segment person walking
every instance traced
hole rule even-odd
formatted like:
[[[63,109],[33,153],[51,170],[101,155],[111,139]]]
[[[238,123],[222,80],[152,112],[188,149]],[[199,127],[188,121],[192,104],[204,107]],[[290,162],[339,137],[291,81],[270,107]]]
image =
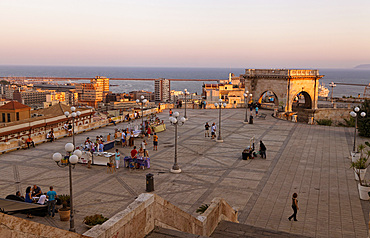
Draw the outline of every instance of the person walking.
[[[117,148],[115,154],[116,169],[120,168],[119,167],[120,161],[120,154]]]
[[[205,137],[211,137],[209,136],[209,132],[210,124],[209,126],[208,122],[206,122],[205,127]]]
[[[169,113],[170,118],[173,114],[172,110],[170,108]]]
[[[256,117],[258,117],[258,111],[259,109],[257,105],[256,105],[255,109]]]
[[[156,133],[154,133],[153,138],[153,150],[157,151],[158,141],[158,135],[157,137]]]
[[[141,143],[141,147],[143,150],[145,156],[146,153],[146,146],[147,144],[146,140],[142,140],[144,141]]]
[[[55,205],[56,203],[57,193],[53,190],[53,186],[50,186],[50,191],[48,191],[46,195],[48,199],[48,215],[54,217],[55,213]]]
[[[294,218],[294,221],[298,221],[296,217],[297,215],[297,211],[299,210],[298,206],[297,193],[294,193],[292,196],[292,204],[293,214],[287,219],[292,220],[290,219]]]
[[[262,158],[266,159],[266,147],[262,141],[260,139],[260,150],[259,150],[261,157]]]
[[[215,123],[213,123],[211,129],[211,137],[212,135],[211,139],[217,138],[216,137],[216,127]]]

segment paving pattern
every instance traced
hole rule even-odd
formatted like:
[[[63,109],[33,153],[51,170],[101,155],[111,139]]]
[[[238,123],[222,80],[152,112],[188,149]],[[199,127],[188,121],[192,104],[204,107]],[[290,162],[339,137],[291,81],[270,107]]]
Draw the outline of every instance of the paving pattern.
[[[77,232],[82,233],[87,230],[82,223],[84,216],[99,213],[109,217],[124,209],[141,193],[145,192],[145,174],[154,173],[155,193],[197,217],[195,210],[204,203],[209,203],[215,197],[222,197],[238,210],[240,223],[271,230],[312,237],[367,237],[367,225],[369,213],[369,203],[359,201],[357,186],[348,156],[352,146],[353,128],[314,126],[275,119],[270,116],[271,111],[264,111],[269,115],[264,119],[255,119],[253,125],[243,123],[245,109],[222,109],[222,131],[223,143],[218,143],[203,135],[205,122],[218,124],[218,110],[187,110],[189,119],[184,125],[178,128],[179,135],[178,146],[178,161],[183,173],[172,175],[169,171],[173,164],[174,150],[174,128],[168,124],[165,132],[158,133],[159,139],[158,151],[152,151],[152,142],[148,143],[151,160],[151,169],[131,171],[125,168],[120,168],[117,173],[109,174],[104,166],[95,166],[88,170],[85,165],[77,165],[73,172],[74,201],[76,212],[75,220]],[[51,160],[53,152],[63,152],[65,143],[70,142],[72,138],[64,138],[52,143],[45,143],[29,150],[19,150],[0,156],[0,198],[19,190],[24,193],[27,186],[37,184],[46,192],[51,184],[58,194],[69,193],[68,182],[68,170],[60,168]],[[241,160],[241,151],[249,145],[252,137],[257,141],[263,140],[267,148],[267,159]],[[88,136],[113,134],[115,128],[125,128],[127,124],[121,123],[116,126],[109,126],[77,135],[75,140],[80,144]],[[65,229],[69,229],[69,223],[60,221],[57,217],[32,218],[35,221]],[[294,192],[298,193],[299,209],[297,223],[287,219],[292,212],[291,205],[291,197]],[[168,123],[168,111],[157,115]],[[122,154],[129,155],[130,148],[118,147]],[[136,139],[135,144],[139,144],[142,140]],[[182,116],[184,110],[178,110]]]

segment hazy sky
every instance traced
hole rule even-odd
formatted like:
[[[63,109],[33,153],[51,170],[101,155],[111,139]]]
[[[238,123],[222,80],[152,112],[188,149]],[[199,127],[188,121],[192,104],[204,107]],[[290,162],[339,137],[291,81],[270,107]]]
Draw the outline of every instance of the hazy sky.
[[[246,0],[152,0],[148,1],[140,0],[127,1],[123,0],[64,0],[60,1],[42,0],[0,0],[0,65],[67,65],[86,66],[207,67],[277,68],[282,67],[291,68],[295,67],[306,68],[350,68],[358,64],[370,63],[370,0],[313,0],[309,1],[289,0],[252,1]]]

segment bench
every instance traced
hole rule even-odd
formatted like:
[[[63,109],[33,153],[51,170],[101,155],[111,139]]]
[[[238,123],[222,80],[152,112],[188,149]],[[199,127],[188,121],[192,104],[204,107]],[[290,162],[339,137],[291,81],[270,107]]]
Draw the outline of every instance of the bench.
[[[267,115],[268,114],[261,113],[258,115],[258,119],[259,118],[265,119]]]

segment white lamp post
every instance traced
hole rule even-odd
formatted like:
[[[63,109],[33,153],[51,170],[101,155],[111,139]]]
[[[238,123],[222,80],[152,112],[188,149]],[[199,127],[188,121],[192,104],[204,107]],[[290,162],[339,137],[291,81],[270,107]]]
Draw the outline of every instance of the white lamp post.
[[[136,100],[136,103],[140,105],[141,103],[141,108],[142,124],[142,135],[146,134],[145,133],[145,127],[143,121],[144,117],[143,112],[144,103],[145,105],[148,101],[142,94],[139,101],[139,99]]]
[[[184,89],[185,103],[185,113],[184,117],[186,121],[188,119],[187,116],[186,112],[187,108],[187,95],[189,95],[189,91],[188,93],[187,89]]]
[[[333,105],[333,90],[335,86],[336,88],[336,84],[333,82],[332,82],[328,85],[332,88],[331,97],[331,102]]]
[[[245,104],[246,110],[245,115],[245,119],[243,123],[246,124],[248,124],[248,106],[250,97],[252,97],[252,94],[249,94],[249,93],[248,89],[244,94]]]
[[[179,125],[182,126],[186,120],[184,117],[182,117],[179,119],[178,120],[179,114],[179,112],[174,112],[172,117],[169,118],[171,125],[173,125],[175,128],[175,149],[174,160],[174,164],[170,170],[170,172],[175,173],[181,173],[181,170],[178,165],[177,160],[177,137],[178,139],[177,133],[177,129]]]
[[[354,138],[353,151],[355,154],[356,150],[356,140],[357,128],[358,118],[358,114],[360,110],[360,108],[359,107],[355,107],[353,112],[352,110],[350,113],[350,115],[355,118],[355,123]],[[362,112],[360,113],[361,117],[365,117],[366,115],[366,113],[364,112]]]
[[[76,112],[76,108],[72,106],[71,109],[72,113],[71,114],[67,111],[64,113],[67,118],[69,118],[70,115],[72,118],[72,131],[73,145],[75,145],[75,118],[79,117],[81,116],[81,112],[79,111]]]
[[[70,214],[70,227],[69,231],[75,232],[74,221],[73,199],[72,178],[72,167],[74,168],[76,163],[78,163],[78,159],[82,156],[82,151],[78,150],[73,151],[75,147],[72,143],[67,143],[65,146],[65,150],[68,154],[67,159],[68,157],[68,159],[67,163],[60,163],[62,159],[63,156],[59,153],[58,152],[53,154],[52,159],[56,162],[59,167],[64,167],[68,166],[69,168],[69,174],[70,194],[70,209],[71,207]]]
[[[219,103],[216,103],[214,104],[216,108],[219,107],[219,123],[218,138],[217,137],[216,142],[223,142],[223,140],[221,136],[221,110],[222,106],[225,108],[227,104],[226,103],[222,103],[222,99],[219,99]]]

